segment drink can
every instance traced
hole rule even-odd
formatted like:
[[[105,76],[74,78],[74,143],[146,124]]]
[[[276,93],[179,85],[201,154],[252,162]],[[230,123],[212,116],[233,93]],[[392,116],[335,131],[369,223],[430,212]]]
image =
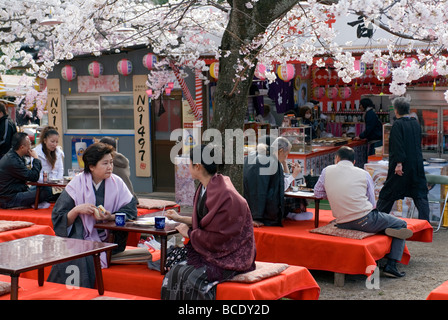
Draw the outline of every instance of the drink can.
[[[43,182],[46,183],[48,182],[48,173],[49,172],[45,171],[43,173]]]

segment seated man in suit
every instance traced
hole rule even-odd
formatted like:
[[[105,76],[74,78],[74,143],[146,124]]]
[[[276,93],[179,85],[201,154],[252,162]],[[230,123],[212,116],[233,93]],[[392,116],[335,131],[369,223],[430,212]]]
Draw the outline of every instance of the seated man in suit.
[[[12,140],[12,148],[0,159],[0,207],[7,208],[27,206],[28,207],[34,204],[37,190],[36,187],[28,187],[27,181],[37,182],[39,178],[42,165],[35,150],[31,149],[31,142],[27,134],[23,132],[14,133]],[[47,188],[41,188],[39,196],[39,203],[45,203],[48,199],[50,195]],[[26,164],[25,155],[32,158],[31,168],[29,169]]]

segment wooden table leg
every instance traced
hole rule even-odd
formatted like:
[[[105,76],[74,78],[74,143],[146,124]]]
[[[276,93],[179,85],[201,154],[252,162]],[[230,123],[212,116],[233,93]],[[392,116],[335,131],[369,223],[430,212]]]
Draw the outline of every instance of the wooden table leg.
[[[19,275],[11,275],[11,285],[10,300],[18,300],[18,283]]]
[[[38,187],[36,187],[36,194],[35,198],[34,209],[37,210],[38,208],[39,200],[40,192],[40,188]]]
[[[319,199],[315,199],[315,216],[314,220],[315,228],[317,228],[319,224],[319,207],[320,201]]]
[[[99,294],[99,295],[103,295],[104,293],[104,286],[102,272],[101,268],[100,253],[93,255],[94,264],[96,281],[97,286]]]
[[[39,286],[43,286],[44,282],[44,268],[39,268],[38,271],[38,284]]]
[[[165,271],[165,267],[167,254],[167,236],[160,236],[161,246],[160,266],[160,271],[162,275],[166,273]]]

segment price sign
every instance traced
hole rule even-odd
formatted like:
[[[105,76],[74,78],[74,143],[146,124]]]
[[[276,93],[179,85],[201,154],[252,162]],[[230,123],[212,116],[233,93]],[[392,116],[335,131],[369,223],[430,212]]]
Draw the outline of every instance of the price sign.
[[[48,112],[48,125],[55,127],[58,132],[60,137],[64,136],[63,135],[62,124],[62,102],[60,86],[60,79],[47,79],[47,94],[46,109]],[[64,139],[59,139],[59,143],[60,143],[62,147],[62,140]]]
[[[149,99],[146,93],[147,87],[146,85],[147,75],[133,75],[133,90],[134,112],[135,147],[135,164],[136,176],[141,177],[151,177],[151,153],[150,130],[150,125],[149,121],[150,117],[150,108]]]

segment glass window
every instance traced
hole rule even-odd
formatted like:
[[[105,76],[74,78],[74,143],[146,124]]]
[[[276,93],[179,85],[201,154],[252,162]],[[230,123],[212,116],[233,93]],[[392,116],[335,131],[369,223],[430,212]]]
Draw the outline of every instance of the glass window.
[[[67,99],[66,103],[67,109],[67,129],[100,129],[100,125],[99,118],[100,117],[98,99],[91,98],[87,99],[81,99],[71,100]]]
[[[133,108],[133,96],[100,96],[101,116],[101,129],[134,129]]]
[[[102,95],[98,97],[66,97],[67,117],[67,130],[95,130],[99,131],[106,130],[134,130],[133,107],[133,95]]]

